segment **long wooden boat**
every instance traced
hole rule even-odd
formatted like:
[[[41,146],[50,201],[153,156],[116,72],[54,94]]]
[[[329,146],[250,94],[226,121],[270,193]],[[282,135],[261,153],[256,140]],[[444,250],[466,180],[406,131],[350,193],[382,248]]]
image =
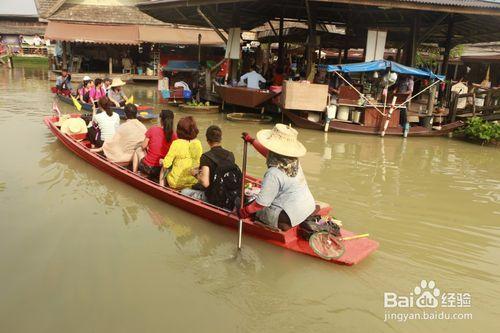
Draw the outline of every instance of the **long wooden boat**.
[[[238,229],[238,217],[233,213],[195,199],[184,196],[177,191],[160,185],[136,174],[124,167],[109,161],[104,157],[90,151],[88,143],[84,141],[78,141],[67,134],[63,134],[55,124],[59,118],[54,116],[48,116],[43,120],[52,133],[71,151],[100,170],[146,193],[201,217],[233,229]],[[319,258],[310,247],[308,242],[298,236],[296,227],[284,232],[269,229],[249,219],[244,219],[244,233],[261,239],[267,242],[289,250]],[[362,238],[345,242],[345,252],[341,258],[330,261],[337,264],[352,265],[358,263],[367,257],[378,248],[379,244],[375,241],[368,238]],[[317,213],[326,215],[330,210],[330,206],[324,206]],[[255,184],[261,184],[258,179],[248,176],[246,180]],[[342,237],[355,235],[347,230],[341,229]],[[76,118],[80,115],[71,115]]]
[[[235,87],[229,86],[215,85],[215,90],[219,95],[221,99],[225,104],[229,104],[251,108],[258,108],[275,97],[277,93],[267,90],[254,89],[250,89],[245,87]]]
[[[330,122],[328,130],[332,132],[338,132],[358,134],[363,134],[380,135],[381,131],[380,127],[372,127],[334,120]],[[445,135],[460,127],[464,124],[462,121],[456,121],[452,123],[444,125],[439,130],[431,129],[421,126],[417,126],[411,127],[408,133],[408,137],[433,137]],[[297,127],[301,128],[319,130],[324,131],[325,126],[324,122],[314,122],[290,110],[283,110],[284,115]],[[398,127],[389,127],[386,131],[386,135],[397,136],[403,136],[403,130]]]
[[[141,121],[149,121],[157,118],[157,115],[153,112],[153,108],[148,106],[138,106],[138,110],[137,119]],[[72,100],[70,97],[60,94],[56,94],[59,100],[68,104],[74,105]],[[122,120],[126,118],[123,108],[119,107],[111,107],[111,110],[115,112],[119,115]],[[83,109],[87,111],[92,111],[92,105],[89,103],[80,103]]]

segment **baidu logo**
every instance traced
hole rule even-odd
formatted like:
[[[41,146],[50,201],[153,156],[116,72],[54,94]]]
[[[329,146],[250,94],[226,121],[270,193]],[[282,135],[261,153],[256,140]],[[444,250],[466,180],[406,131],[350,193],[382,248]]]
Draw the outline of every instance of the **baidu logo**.
[[[385,321],[391,320],[404,321],[419,319],[428,320],[433,320],[437,319],[444,320],[451,320],[472,319],[472,313],[468,312],[464,312],[465,308],[471,308],[471,294],[466,292],[445,292],[438,288],[434,280],[421,280],[419,284],[412,288],[408,294],[399,294],[395,292],[384,292]],[[446,307],[461,311],[455,312],[444,311]]]

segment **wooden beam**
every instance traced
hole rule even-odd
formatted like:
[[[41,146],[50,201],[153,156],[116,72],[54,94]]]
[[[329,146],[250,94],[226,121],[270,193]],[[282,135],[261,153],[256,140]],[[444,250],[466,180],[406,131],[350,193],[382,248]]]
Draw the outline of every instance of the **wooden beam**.
[[[228,41],[227,39],[220,31],[208,18],[199,7],[197,7],[197,11],[198,13],[206,22],[219,36],[224,42],[226,45]]]

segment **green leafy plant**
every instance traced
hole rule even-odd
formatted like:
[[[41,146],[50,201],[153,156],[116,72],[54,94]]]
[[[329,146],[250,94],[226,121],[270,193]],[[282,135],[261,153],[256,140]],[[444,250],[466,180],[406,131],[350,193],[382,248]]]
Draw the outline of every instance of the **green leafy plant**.
[[[463,130],[463,133],[466,137],[482,141],[484,143],[488,143],[492,141],[496,141],[500,139],[500,124],[486,121],[478,117],[471,117],[467,122]]]

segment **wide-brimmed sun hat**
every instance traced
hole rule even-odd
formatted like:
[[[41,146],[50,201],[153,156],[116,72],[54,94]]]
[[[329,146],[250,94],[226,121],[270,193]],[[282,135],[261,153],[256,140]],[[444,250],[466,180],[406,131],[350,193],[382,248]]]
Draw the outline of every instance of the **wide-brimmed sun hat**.
[[[84,134],[88,132],[87,126],[85,122],[82,118],[70,118],[66,120],[61,124],[61,132],[67,134],[71,135]]]
[[[264,147],[273,152],[284,156],[293,157],[300,157],[305,155],[307,151],[303,144],[297,140],[298,132],[290,126],[282,124],[276,124],[272,130],[260,130],[257,134],[257,139]]]
[[[91,81],[92,80],[90,76],[86,75],[83,77],[83,81]]]
[[[114,78],[113,77],[112,82],[110,86],[111,88],[116,87],[120,87],[125,85],[126,83],[120,78]]]

